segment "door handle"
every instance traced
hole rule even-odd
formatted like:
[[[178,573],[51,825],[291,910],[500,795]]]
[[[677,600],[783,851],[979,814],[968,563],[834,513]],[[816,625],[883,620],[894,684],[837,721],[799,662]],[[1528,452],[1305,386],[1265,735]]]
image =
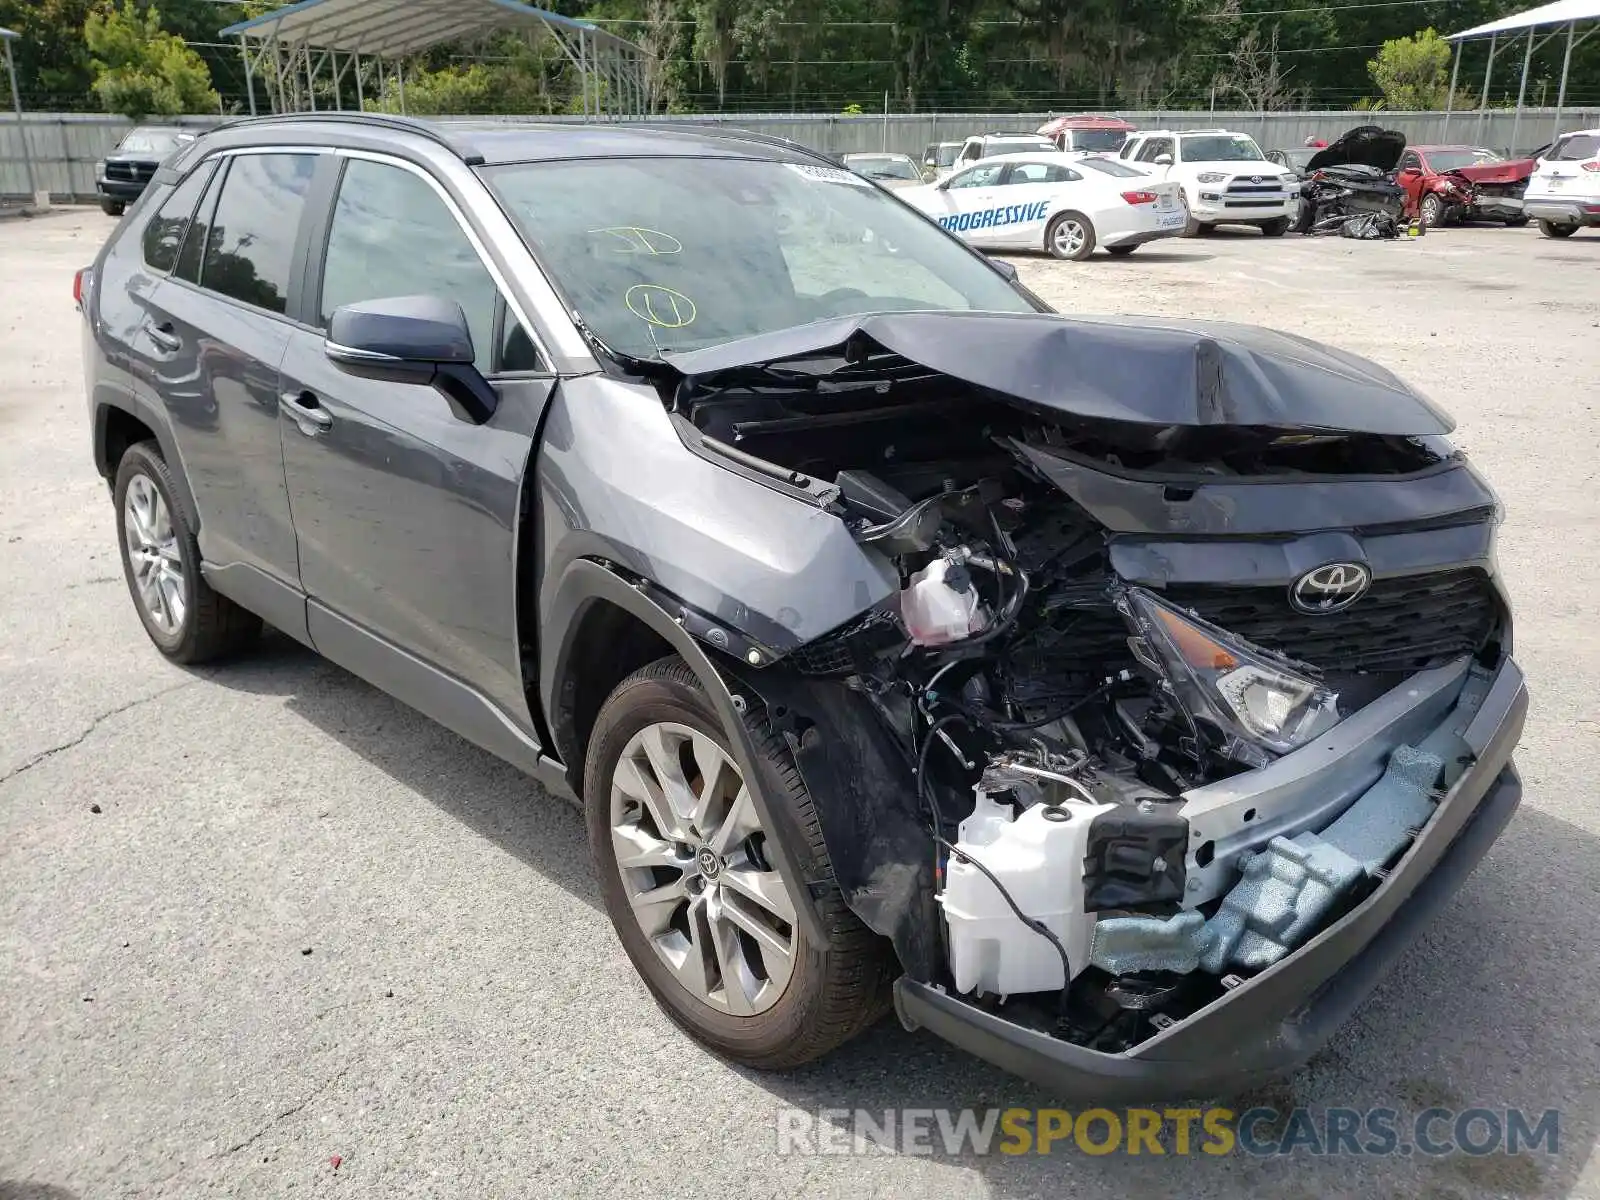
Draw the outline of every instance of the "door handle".
[[[182,340],[176,334],[171,323],[164,323],[158,326],[148,326],[146,331],[151,341],[161,349],[171,352],[176,352],[182,348]]]
[[[313,437],[331,427],[333,419],[314,394],[308,391],[281,393],[280,398],[280,408],[294,420],[304,435]]]

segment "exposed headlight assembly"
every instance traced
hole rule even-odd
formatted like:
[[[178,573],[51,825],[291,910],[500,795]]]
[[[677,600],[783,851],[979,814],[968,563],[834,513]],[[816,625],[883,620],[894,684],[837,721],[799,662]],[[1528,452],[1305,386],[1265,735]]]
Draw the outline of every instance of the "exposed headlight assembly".
[[[1227,757],[1257,767],[1310,741],[1340,720],[1336,694],[1294,664],[1167,603],[1144,589],[1130,589],[1123,598],[1130,616],[1174,689],[1175,697],[1192,718],[1221,734],[1222,743],[1215,747]]]
[[[1203,172],[1196,177],[1198,182],[1204,184],[1214,184],[1226,181],[1228,177],[1226,174],[1218,172]]]

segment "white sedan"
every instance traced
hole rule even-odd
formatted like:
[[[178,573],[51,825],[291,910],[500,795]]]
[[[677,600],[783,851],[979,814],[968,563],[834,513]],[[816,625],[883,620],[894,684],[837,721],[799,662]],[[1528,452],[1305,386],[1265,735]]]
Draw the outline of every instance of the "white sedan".
[[[1187,217],[1179,184],[1161,181],[1132,165],[1100,156],[1030,153],[1002,155],[982,160],[937,183],[898,191],[897,196],[978,248],[1043,248],[1059,258],[1082,260],[1099,247],[1115,255],[1127,255],[1146,242],[1181,234]]]

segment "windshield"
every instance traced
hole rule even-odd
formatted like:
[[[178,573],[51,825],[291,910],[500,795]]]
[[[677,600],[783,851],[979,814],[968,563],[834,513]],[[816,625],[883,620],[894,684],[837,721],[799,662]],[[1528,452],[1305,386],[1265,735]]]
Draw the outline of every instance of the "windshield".
[[[1496,163],[1504,161],[1499,155],[1485,149],[1451,149],[1449,150],[1427,151],[1427,163],[1434,172],[1445,172],[1461,168]]]
[[[1127,136],[1124,131],[1109,129],[1068,130],[1071,146],[1076,150],[1114,151],[1120,148]]]
[[[193,135],[168,130],[136,129],[129,132],[119,144],[118,149],[125,152],[139,152],[167,155],[183,143],[193,140]]]
[[[661,157],[598,159],[506,165],[483,170],[482,175],[585,323],[610,348],[647,359],[664,350],[692,349],[844,315],[921,309],[1032,312],[1032,306],[985,262],[911,209],[851,172],[818,165],[737,159]]]
[[[937,148],[936,160],[939,167],[946,167],[953,165],[961,148],[961,143],[942,143]]]
[[[857,173],[869,178],[913,180],[920,180],[920,173],[910,158],[902,155],[846,155],[843,159],[846,166]]]
[[[1144,176],[1145,172],[1132,168],[1121,162],[1101,157],[1086,157],[1076,161],[1075,166],[1086,167],[1119,178],[1127,178]]]
[[[1263,155],[1252,138],[1245,135],[1208,135],[1182,138],[1182,157],[1185,162],[1240,161],[1263,159]]]

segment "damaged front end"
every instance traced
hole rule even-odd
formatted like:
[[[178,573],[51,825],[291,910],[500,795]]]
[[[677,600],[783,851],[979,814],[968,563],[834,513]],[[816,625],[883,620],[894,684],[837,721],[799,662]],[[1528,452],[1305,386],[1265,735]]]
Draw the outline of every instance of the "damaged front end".
[[[1517,794],[1509,760],[1526,704],[1493,562],[1496,498],[1445,439],[1449,420],[1381,368],[1295,338],[1229,326],[918,313],[848,319],[674,357],[661,386],[686,445],[824,506],[899,578],[898,590],[828,634],[744,669],[737,688],[787,740],[816,807],[835,878],[852,910],[894,944],[906,972],[897,992],[902,1017],[1032,1078],[1122,1080],[1133,1092],[1168,1091],[1286,1065],[1310,1046],[1285,1032],[1399,913],[1491,793],[1508,816]]]

